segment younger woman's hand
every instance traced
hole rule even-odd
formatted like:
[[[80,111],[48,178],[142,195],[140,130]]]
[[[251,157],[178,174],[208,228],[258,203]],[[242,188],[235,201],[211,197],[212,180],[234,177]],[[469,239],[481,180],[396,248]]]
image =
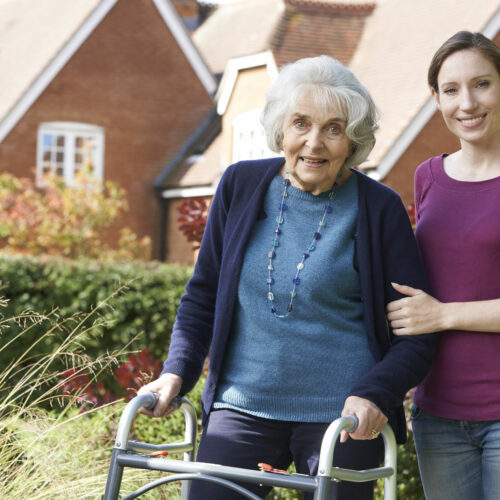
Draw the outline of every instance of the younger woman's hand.
[[[407,297],[391,302],[387,305],[387,318],[395,335],[414,335],[432,333],[446,329],[444,325],[444,304],[423,291],[408,286],[392,283],[392,286],[400,293],[407,296]]]

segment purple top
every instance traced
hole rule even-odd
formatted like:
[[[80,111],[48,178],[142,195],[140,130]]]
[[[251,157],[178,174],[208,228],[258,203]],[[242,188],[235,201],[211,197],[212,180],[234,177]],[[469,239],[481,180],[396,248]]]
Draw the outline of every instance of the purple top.
[[[415,176],[415,192],[417,223],[416,235],[424,262],[432,293],[439,300],[445,302],[457,302],[495,299],[500,297],[500,177],[489,180],[474,182],[459,181],[449,177],[443,168],[443,155],[428,160],[418,167]],[[415,403],[430,413],[441,417],[465,420],[492,420],[500,418],[500,335],[496,333],[449,331],[442,334],[440,344],[430,372],[416,391]]]

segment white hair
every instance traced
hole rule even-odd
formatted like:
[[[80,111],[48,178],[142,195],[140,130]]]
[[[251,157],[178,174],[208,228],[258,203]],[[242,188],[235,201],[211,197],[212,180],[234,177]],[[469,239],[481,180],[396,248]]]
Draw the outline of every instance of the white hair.
[[[352,72],[338,61],[326,55],[301,59],[282,68],[276,81],[268,93],[261,119],[267,138],[268,145],[272,151],[280,152],[283,138],[283,131],[285,115],[290,111],[305,92],[312,90],[312,96],[316,104],[325,109],[334,107],[343,114],[342,118],[346,120],[346,135],[351,140],[352,154],[344,163],[344,167],[358,166],[365,160],[375,144],[375,138],[374,133],[377,128],[378,113],[372,98],[368,91],[358,80]]]

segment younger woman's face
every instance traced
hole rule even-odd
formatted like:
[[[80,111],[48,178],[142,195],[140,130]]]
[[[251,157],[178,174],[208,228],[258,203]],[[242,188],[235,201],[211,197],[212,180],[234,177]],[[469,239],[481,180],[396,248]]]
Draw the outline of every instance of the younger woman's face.
[[[493,64],[476,49],[466,49],[451,54],[443,63],[438,75],[438,92],[431,90],[448,128],[454,134],[462,141],[483,145],[500,140],[500,75]]]

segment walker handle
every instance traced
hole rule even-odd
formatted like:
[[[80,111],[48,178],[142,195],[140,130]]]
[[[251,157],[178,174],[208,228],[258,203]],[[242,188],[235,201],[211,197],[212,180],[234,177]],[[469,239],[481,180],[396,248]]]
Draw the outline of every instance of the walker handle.
[[[145,409],[152,410],[154,409],[157,403],[159,398],[159,394],[157,393],[150,393],[144,394],[150,398],[147,401],[142,404]],[[171,405],[175,405],[177,410],[181,407],[182,403],[182,397],[178,396],[176,396],[170,401],[169,406]]]
[[[346,420],[350,421],[351,425],[349,425],[349,422],[345,422],[343,429],[344,430],[349,433],[355,432],[359,425],[359,420],[357,416],[353,414],[349,414],[342,417],[345,421]]]

